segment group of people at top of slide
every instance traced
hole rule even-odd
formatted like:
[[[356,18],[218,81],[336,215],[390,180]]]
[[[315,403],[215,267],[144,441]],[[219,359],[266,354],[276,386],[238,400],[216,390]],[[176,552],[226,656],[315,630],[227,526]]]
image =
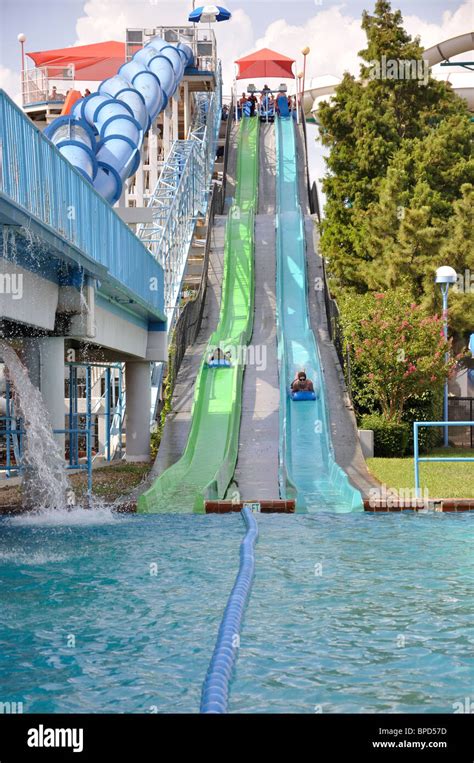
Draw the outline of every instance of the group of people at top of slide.
[[[260,97],[257,99],[256,91],[248,94],[243,92],[241,97],[238,101],[238,117],[240,118],[244,111],[246,104],[249,106],[251,117],[255,116],[259,111],[273,109],[278,114],[280,109],[279,102],[280,97],[286,99],[290,113],[296,107],[295,96],[287,96],[282,92],[275,98],[270,88],[266,84],[260,93]]]
[[[51,91],[48,97],[48,101],[53,102],[59,101],[60,102],[64,102],[68,95],[71,90],[67,90],[65,94],[58,92],[56,86],[53,86]],[[87,88],[86,88],[84,93],[84,97],[91,95],[91,91]]]

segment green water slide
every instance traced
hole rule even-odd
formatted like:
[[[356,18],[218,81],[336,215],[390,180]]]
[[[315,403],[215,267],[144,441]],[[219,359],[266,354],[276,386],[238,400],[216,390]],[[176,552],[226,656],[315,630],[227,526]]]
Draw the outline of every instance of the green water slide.
[[[227,220],[225,239],[223,284],[219,320],[216,331],[211,335],[196,380],[191,427],[186,447],[182,457],[155,480],[152,486],[138,499],[138,512],[151,513],[204,511],[204,500],[223,498],[233,475],[237,458],[242,399],[242,389],[244,368],[242,347],[248,344],[252,334],[254,291],[254,219],[257,201],[258,169],[259,120],[255,118],[245,118],[240,122],[237,158],[236,195]],[[232,362],[230,367],[209,367],[206,362],[216,347],[230,351]]]

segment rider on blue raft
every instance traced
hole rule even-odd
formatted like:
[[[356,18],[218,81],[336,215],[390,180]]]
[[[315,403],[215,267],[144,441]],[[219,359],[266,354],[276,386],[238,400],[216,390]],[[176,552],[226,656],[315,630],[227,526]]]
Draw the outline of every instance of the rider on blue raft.
[[[316,400],[316,395],[314,389],[313,382],[308,378],[304,369],[300,369],[297,373],[291,385],[291,398],[296,401],[301,400]]]
[[[207,363],[208,367],[231,367],[231,357],[230,352],[225,352],[218,346],[209,357]]]

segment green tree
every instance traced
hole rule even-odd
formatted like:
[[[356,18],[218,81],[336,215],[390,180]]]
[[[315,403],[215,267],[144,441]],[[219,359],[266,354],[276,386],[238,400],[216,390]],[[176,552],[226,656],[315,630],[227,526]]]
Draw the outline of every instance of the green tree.
[[[360,54],[363,60],[359,80],[346,73],[331,103],[323,103],[318,111],[322,142],[331,149],[327,163],[329,172],[323,184],[327,199],[321,237],[322,252],[328,259],[332,278],[336,288],[348,286],[360,292],[389,285],[400,278],[415,280],[415,292],[424,291],[425,263],[433,255],[432,246],[441,244],[440,229],[453,212],[452,202],[460,197],[460,184],[473,181],[469,164],[470,136],[466,104],[445,83],[429,78],[425,83],[415,77],[389,79],[374,76],[374,61],[421,62],[423,51],[418,39],[412,40],[403,27],[402,15],[385,0],[377,0],[373,16],[364,11],[361,24],[367,36],[367,46]],[[394,262],[398,257],[400,261],[399,273]]]
[[[453,204],[454,212],[448,222],[446,233],[441,247],[439,260],[440,264],[449,264],[456,269],[458,276],[458,286],[451,292],[449,312],[451,329],[466,340],[474,330],[474,186],[470,184],[464,184],[461,188],[462,197]]]

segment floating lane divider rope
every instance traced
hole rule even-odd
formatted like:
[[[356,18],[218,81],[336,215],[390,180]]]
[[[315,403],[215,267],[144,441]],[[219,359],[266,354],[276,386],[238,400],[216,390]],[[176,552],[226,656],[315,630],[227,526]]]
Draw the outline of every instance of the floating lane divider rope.
[[[258,535],[258,525],[250,507],[243,507],[242,516],[248,529],[240,547],[240,567],[222,618],[212,658],[208,668],[202,691],[200,713],[226,713],[228,708],[229,687],[238,653],[241,626],[247,602],[249,598],[255,570],[255,545]]]

